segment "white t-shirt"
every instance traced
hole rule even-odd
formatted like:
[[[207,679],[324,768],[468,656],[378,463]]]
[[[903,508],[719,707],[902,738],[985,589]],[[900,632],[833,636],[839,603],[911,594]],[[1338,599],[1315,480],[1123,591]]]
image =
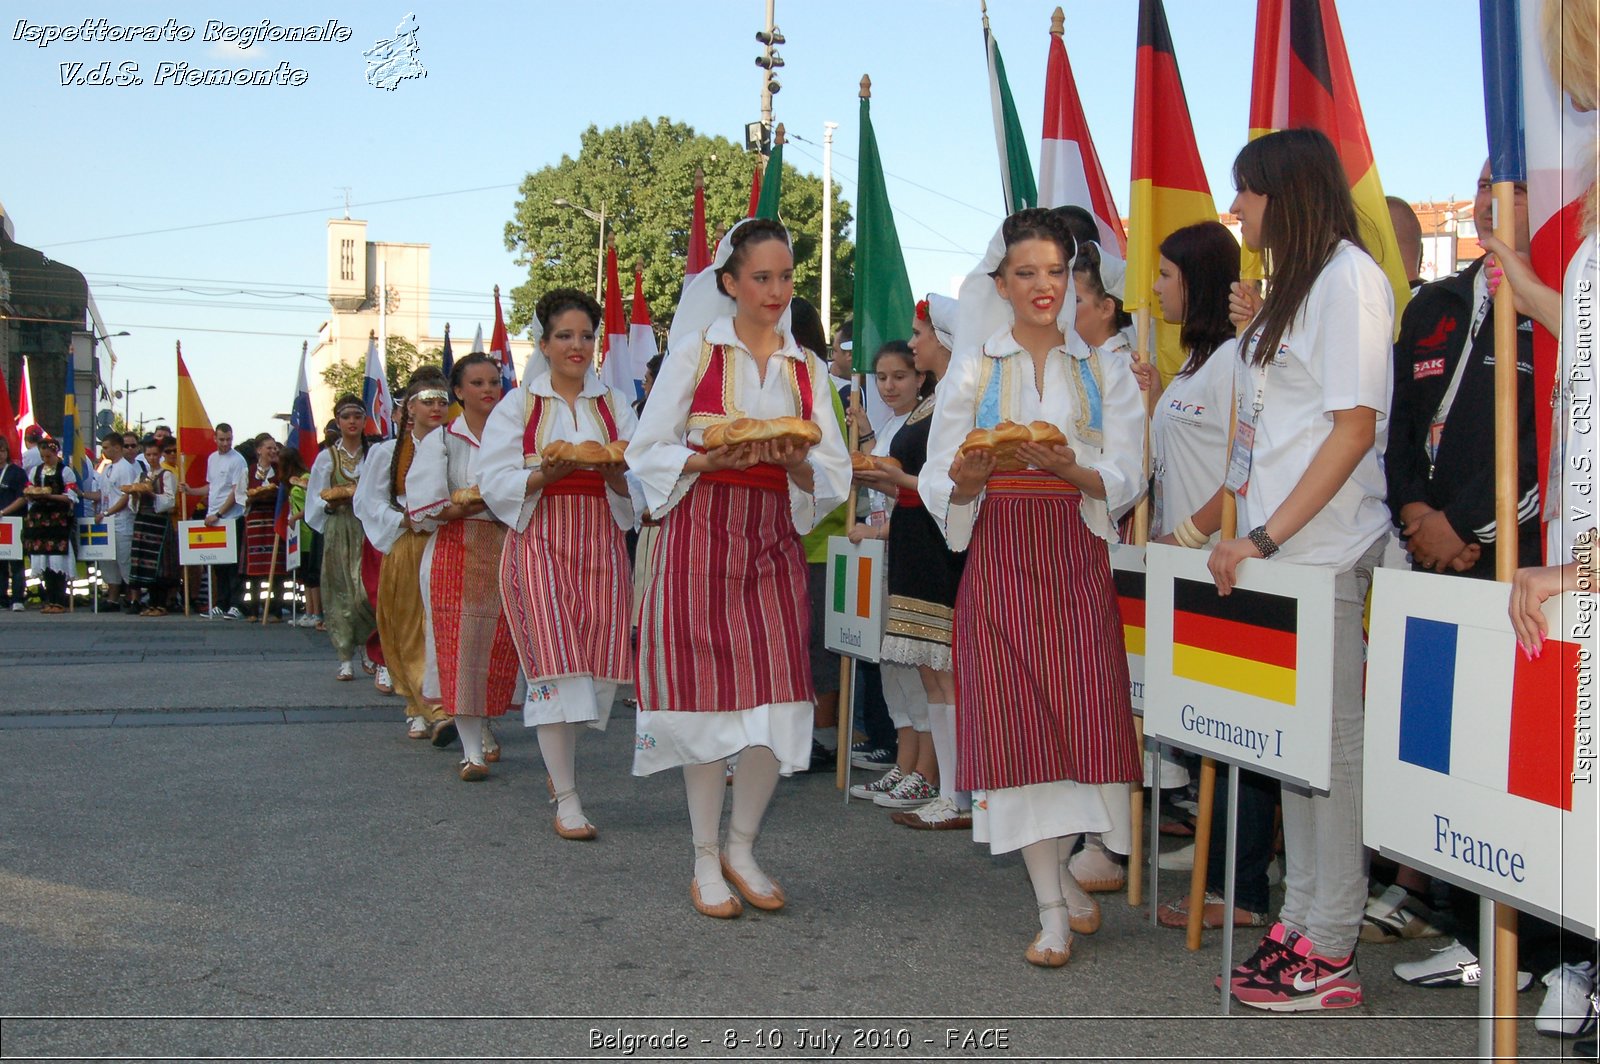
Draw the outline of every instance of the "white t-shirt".
[[[1221,344],[1194,374],[1173,379],[1159,399],[1150,424],[1151,459],[1155,482],[1151,521],[1152,536],[1166,535],[1214,496],[1226,472],[1234,370],[1237,359],[1237,341],[1230,339]]]
[[[125,457],[109,464],[99,474],[98,483],[103,495],[99,505],[102,512],[107,511],[125,497],[120,487],[139,481],[142,477],[141,469]],[[130,503],[111,518],[119,535],[132,534],[133,509]]]
[[[208,456],[207,469],[208,497],[207,515],[216,515],[226,521],[242,516],[244,508],[236,496],[248,487],[249,470],[244,458],[235,449],[224,452],[215,452]]]
[[[1547,564],[1560,565],[1573,561],[1572,550],[1579,536],[1596,525],[1596,449],[1595,371],[1600,352],[1596,350],[1596,301],[1600,296],[1600,242],[1590,233],[1568,265],[1564,278],[1557,401],[1554,405],[1550,483],[1546,485]]]
[[[1383,272],[1368,254],[1344,241],[1319,274],[1265,372],[1249,363],[1249,351],[1234,366],[1240,422],[1249,421],[1259,392],[1262,410],[1255,420],[1255,436],[1247,492],[1238,499],[1239,534],[1265,524],[1299,482],[1333,428],[1332,412],[1366,406],[1378,412],[1374,442],[1333,497],[1299,532],[1280,544],[1282,561],[1348,570],[1390,526],[1381,456],[1385,450],[1392,384],[1393,292]]]

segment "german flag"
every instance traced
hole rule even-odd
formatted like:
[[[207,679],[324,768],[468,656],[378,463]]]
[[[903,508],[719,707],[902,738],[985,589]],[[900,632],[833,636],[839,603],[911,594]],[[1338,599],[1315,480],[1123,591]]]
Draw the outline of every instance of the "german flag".
[[[1134,98],[1130,207],[1124,305],[1131,312],[1146,305],[1152,308],[1156,342],[1155,362],[1165,383],[1181,369],[1184,356],[1179,342],[1180,326],[1161,321],[1151,294],[1158,268],[1160,243],[1173,232],[1188,225],[1217,220],[1217,213],[1204,172],[1161,0],[1140,0]]]
[[[1113,577],[1127,654],[1143,656],[1145,652],[1146,625],[1145,572],[1139,571],[1113,569]]]
[[[1357,210],[1362,239],[1394,288],[1396,330],[1410,294],[1408,271],[1401,258],[1375,162],[1333,0],[1258,0],[1249,139],[1289,128],[1314,128],[1327,135],[1340,156]],[[1245,277],[1264,277],[1260,256],[1246,251],[1241,262]]]
[[[1298,603],[1295,598],[1236,588],[1227,596],[1220,596],[1210,582],[1176,578],[1174,582],[1173,671],[1177,676],[1262,699],[1294,706],[1296,699],[1297,632]]]
[[[191,550],[199,550],[221,548],[227,546],[228,536],[228,529],[221,525],[212,527],[200,526],[187,529],[188,545]]]

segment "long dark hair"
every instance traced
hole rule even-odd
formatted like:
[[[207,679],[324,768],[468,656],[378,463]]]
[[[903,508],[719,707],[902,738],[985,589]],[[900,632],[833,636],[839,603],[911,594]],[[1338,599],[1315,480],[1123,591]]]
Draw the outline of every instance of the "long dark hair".
[[[1189,353],[1178,377],[1187,377],[1198,371],[1217,348],[1235,335],[1228,313],[1230,289],[1240,276],[1239,245],[1227,228],[1217,221],[1207,221],[1177,229],[1160,244],[1159,253],[1177,267],[1184,290],[1184,310],[1179,342]]]
[[[820,315],[814,306],[804,298],[795,295],[792,300],[790,306],[791,317],[790,330],[798,346],[820,359],[827,361],[829,346],[822,325]]]
[[[449,393],[450,384],[437,366],[427,365],[416,369],[410,376],[399,406],[396,433],[396,444],[391,464],[390,481],[390,503],[397,510],[401,509],[398,500],[400,489],[414,457],[416,444],[410,431],[412,422],[409,409],[409,401],[424,390],[439,389]]]
[[[1241,338],[1242,349],[1249,351],[1254,340],[1253,364],[1261,366],[1272,358],[1322,270],[1343,240],[1367,251],[1359,232],[1358,217],[1342,163],[1330,140],[1318,130],[1300,128],[1271,133],[1250,142],[1240,151],[1232,168],[1235,188],[1267,197],[1260,235],[1271,281],[1264,304]]]

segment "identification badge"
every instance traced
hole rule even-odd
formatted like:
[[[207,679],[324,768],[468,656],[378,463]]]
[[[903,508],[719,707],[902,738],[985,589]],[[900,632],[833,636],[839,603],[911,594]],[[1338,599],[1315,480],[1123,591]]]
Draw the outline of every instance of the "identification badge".
[[[1429,464],[1429,477],[1432,478],[1434,466],[1435,466],[1445,425],[1443,421],[1436,421],[1430,425],[1427,440],[1426,450]]]
[[[1242,418],[1237,423],[1231,449],[1225,488],[1241,498],[1247,495],[1251,468],[1255,428],[1253,422]]]

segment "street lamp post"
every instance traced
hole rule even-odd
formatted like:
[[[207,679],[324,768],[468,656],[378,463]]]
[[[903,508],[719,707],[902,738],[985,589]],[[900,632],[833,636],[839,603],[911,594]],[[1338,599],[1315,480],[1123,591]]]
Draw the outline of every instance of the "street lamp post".
[[[552,203],[559,207],[576,210],[599,224],[599,236],[597,244],[597,262],[595,296],[597,303],[603,299],[603,275],[606,243],[606,207],[603,200],[598,212],[571,202],[563,198],[556,198]]]
[[[155,390],[157,386],[153,385],[136,388],[130,387],[132,381],[125,378],[125,388],[117,393],[117,397],[123,398],[125,406],[124,415],[124,424],[125,428],[131,424],[131,395],[136,392],[148,390]]]

